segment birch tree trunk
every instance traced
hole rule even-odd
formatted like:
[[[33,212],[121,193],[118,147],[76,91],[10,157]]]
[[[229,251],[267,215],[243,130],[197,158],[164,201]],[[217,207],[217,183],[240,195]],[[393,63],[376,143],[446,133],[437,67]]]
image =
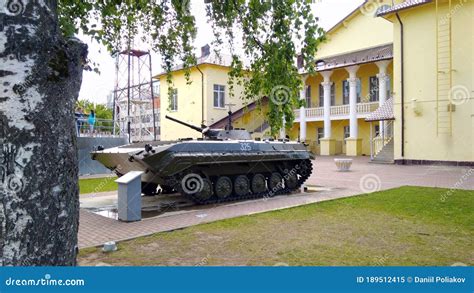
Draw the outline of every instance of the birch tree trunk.
[[[74,114],[74,107],[82,80],[83,63],[87,54],[87,47],[76,39],[64,40],[58,28],[57,13],[57,1],[47,0],[0,0],[0,261],[0,265],[76,265],[78,220],[79,216],[78,185],[77,180],[78,174]]]

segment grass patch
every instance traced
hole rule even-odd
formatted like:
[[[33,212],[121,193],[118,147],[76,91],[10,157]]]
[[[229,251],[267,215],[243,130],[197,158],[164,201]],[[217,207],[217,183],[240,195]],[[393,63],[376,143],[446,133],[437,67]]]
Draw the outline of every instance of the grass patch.
[[[79,180],[79,184],[80,194],[95,193],[110,191],[113,191],[118,189],[118,184],[114,181],[118,178],[115,176],[111,176],[109,177],[97,178],[85,179],[81,179]]]
[[[153,235],[119,243],[119,251],[108,254],[102,253],[99,248],[80,250],[79,263],[83,265],[93,265],[100,262],[116,265],[272,265],[283,263],[290,265],[406,265],[443,266],[461,262],[467,265],[474,265],[474,191],[456,190],[444,201],[440,200],[447,189],[412,187],[404,187],[371,194],[330,201],[271,212],[219,221],[170,232],[158,233]]]

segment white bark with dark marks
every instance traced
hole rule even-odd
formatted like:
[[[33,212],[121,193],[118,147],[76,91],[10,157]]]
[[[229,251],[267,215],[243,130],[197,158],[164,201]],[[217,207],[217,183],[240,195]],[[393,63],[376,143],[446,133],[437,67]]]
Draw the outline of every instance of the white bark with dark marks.
[[[79,207],[77,178],[78,174],[74,114],[74,107],[82,79],[82,68],[87,52],[87,47],[76,39],[64,40],[58,29],[56,11],[57,1],[45,0],[2,0],[0,10],[0,265],[75,265],[76,261]]]

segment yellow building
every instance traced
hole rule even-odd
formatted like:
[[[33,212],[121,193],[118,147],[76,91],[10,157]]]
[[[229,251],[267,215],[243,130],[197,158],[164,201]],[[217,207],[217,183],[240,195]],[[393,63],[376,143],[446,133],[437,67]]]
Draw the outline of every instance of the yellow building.
[[[296,119],[292,128],[282,131],[280,135],[307,142],[313,152],[319,155],[371,156],[373,161],[422,164],[444,161],[454,164],[472,165],[474,160],[474,0],[408,0],[404,1],[380,0],[367,0],[327,32],[327,41],[318,48],[315,74],[300,73],[305,85],[300,94],[300,99],[305,100],[305,106],[295,110]],[[265,107],[259,107],[252,103],[245,105],[241,98],[243,89],[236,85],[234,97],[230,97],[227,86],[230,62],[204,54],[198,61],[198,66],[191,69],[191,84],[186,84],[183,70],[178,68],[173,73],[174,85],[177,89],[176,100],[169,106],[165,74],[160,75],[162,104],[161,119],[163,140],[185,137],[200,137],[198,133],[163,118],[166,114],[196,125],[202,122],[213,127],[225,127],[228,108],[224,104],[232,103],[234,126],[247,129],[260,137],[268,135],[268,125],[265,121]]]
[[[229,106],[233,112],[233,126],[237,128],[245,128],[254,134],[253,136],[264,136],[269,127],[265,120],[265,109],[256,102],[243,100],[243,86],[235,84],[231,97],[228,84],[228,74],[231,63],[231,57],[226,55],[217,56],[210,50],[208,45],[202,48],[202,55],[197,61],[197,66],[190,68],[190,80],[186,81],[185,70],[181,67],[175,68],[172,72],[173,87],[175,92],[171,101],[167,98],[169,89],[166,79],[166,72],[153,77],[160,80],[161,112],[161,140],[173,140],[181,138],[198,138],[202,136],[198,132],[176,123],[165,118],[166,115],[197,126],[204,124],[213,128],[224,128],[227,121]]]
[[[345,154],[350,156],[359,155],[370,155],[374,161],[394,161],[398,163],[420,164],[444,161],[453,164],[472,165],[474,160],[474,59],[474,0],[426,0],[382,1],[369,0],[365,2],[327,32],[327,42],[321,45],[317,54],[317,73],[312,75],[301,74],[306,86],[299,98],[306,100],[306,106],[296,110],[297,119],[293,128],[289,131],[291,138],[307,141],[315,153],[323,155]],[[383,121],[367,124],[366,120],[382,119],[385,113],[392,113]]]
[[[185,70],[180,67],[175,68],[172,72],[172,76],[174,92],[171,102],[168,98],[169,88],[167,84],[165,72],[154,77],[160,80],[161,112],[161,140],[173,140],[181,138],[197,138],[202,137],[198,132],[166,119],[165,114],[172,117],[197,126],[203,124],[214,127],[225,126],[222,122],[228,117],[229,103],[234,114],[234,127],[245,127],[252,132],[263,127],[264,123],[264,113],[259,111],[251,111],[257,109],[252,101],[246,101],[242,100],[243,86],[234,84],[233,95],[230,95],[228,83],[228,74],[231,62],[230,56],[223,55],[219,57],[209,51],[209,47],[202,47],[202,55],[197,61],[197,66],[191,67],[189,82],[185,76]]]
[[[415,1],[411,0],[391,7],[384,7],[378,11],[379,18],[384,18],[393,24],[394,54],[394,137],[395,161],[399,163],[431,163],[439,161],[449,161],[454,164],[473,165],[474,157],[474,0],[421,0]]]
[[[289,132],[291,138],[298,139],[308,142],[315,153],[322,155],[332,155],[345,154],[350,156],[363,155],[370,155],[373,142],[380,138],[371,138],[371,130],[374,136],[382,136],[382,130],[378,122],[372,125],[363,120],[371,113],[386,102],[392,94],[393,84],[393,27],[392,23],[382,18],[374,17],[378,8],[393,1],[366,1],[328,31],[326,36],[328,40],[319,47],[317,54],[316,74],[301,74],[306,86],[299,98],[306,100],[306,106],[295,110],[296,118],[295,125]],[[384,135],[389,135],[389,128],[391,124],[386,122]]]

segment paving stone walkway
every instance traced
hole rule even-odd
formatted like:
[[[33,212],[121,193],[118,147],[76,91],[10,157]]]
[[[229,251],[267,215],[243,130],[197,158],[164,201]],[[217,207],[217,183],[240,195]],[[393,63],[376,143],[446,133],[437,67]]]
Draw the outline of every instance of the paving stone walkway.
[[[240,202],[196,208],[195,210],[178,211],[151,218],[146,218],[139,222],[127,223],[98,215],[84,209],[80,210],[79,247],[82,248],[101,245],[108,241],[119,241],[152,234],[159,232],[168,231],[208,222],[297,206],[387,189],[408,185],[468,189],[474,190],[474,170],[467,167],[425,166],[402,166],[386,164],[373,164],[368,162],[368,158],[362,157],[355,158],[350,172],[337,172],[333,161],[334,157],[318,157],[314,162],[313,173],[306,183],[310,185],[323,187],[316,192],[288,195],[271,198]]]

